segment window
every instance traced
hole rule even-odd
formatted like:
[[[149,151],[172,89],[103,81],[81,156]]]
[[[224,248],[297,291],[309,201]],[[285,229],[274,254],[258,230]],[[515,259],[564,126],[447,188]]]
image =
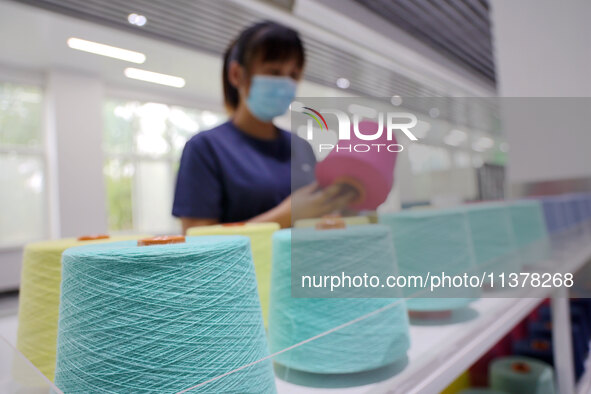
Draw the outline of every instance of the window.
[[[163,233],[179,231],[178,225],[171,215],[174,187],[181,153],[186,141],[197,132],[216,126],[225,120],[225,114],[203,111],[151,102],[144,103],[111,99],[105,102],[104,109],[105,128],[104,139],[105,162],[104,171],[107,194],[109,231],[127,231],[132,230],[149,233]]]
[[[408,153],[411,166],[411,170],[413,174],[425,173],[450,169],[451,165],[451,161],[449,151],[442,147],[433,146],[414,143],[408,147]]]
[[[0,246],[8,246],[19,245],[32,240],[44,238],[47,234],[45,172],[45,158],[42,129],[43,99],[42,91],[39,87],[19,85],[0,82]]]
[[[454,163],[456,168],[469,168],[472,166],[471,161],[470,153],[466,151],[460,150],[456,150],[453,155],[454,157]]]

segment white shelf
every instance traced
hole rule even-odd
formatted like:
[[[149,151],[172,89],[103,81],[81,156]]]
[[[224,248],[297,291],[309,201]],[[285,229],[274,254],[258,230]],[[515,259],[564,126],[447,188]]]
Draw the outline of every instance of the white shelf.
[[[411,347],[408,353],[408,363],[404,369],[394,376],[380,382],[357,387],[329,389],[300,386],[277,379],[277,389],[280,394],[326,394],[429,393],[440,392],[486,352],[546,298],[552,296],[552,289],[543,288],[513,293],[516,298],[483,298],[471,304],[470,309],[454,317],[442,325],[411,325]],[[551,263],[560,267],[561,272],[575,272],[591,258],[591,245],[588,240],[573,244]],[[13,343],[16,333],[16,316],[0,318],[0,333],[8,337]],[[587,372],[579,382],[576,393],[582,394],[591,393],[591,360],[587,360]]]
[[[442,390],[475,362],[510,331],[546,298],[552,295],[553,289],[549,288],[519,290],[510,294],[515,298],[495,298],[490,294],[471,304],[469,310],[462,313],[464,315],[471,313],[473,318],[464,319],[456,314],[450,321],[443,325],[410,325],[411,347],[408,353],[408,364],[401,372],[390,378],[377,383],[343,389],[323,389],[300,386],[277,379],[277,389],[280,394],[296,394],[305,393],[316,394],[327,393],[362,394],[392,393],[390,394],[436,393]],[[574,273],[591,258],[591,246],[586,238],[574,243],[570,241],[570,246],[562,250],[553,261],[548,263],[561,268],[557,271]],[[591,375],[588,384],[578,393],[590,393]]]
[[[476,361],[540,303],[546,295],[541,298],[527,298],[523,299],[503,298],[498,299],[484,298],[472,303],[469,311],[478,316],[467,321],[451,322],[445,325],[423,326],[411,325],[411,347],[408,353],[409,363],[404,370],[390,379],[374,384],[337,390],[344,393],[430,393],[439,392]],[[278,380],[278,393],[328,393],[336,390],[330,389],[316,389],[298,386]]]

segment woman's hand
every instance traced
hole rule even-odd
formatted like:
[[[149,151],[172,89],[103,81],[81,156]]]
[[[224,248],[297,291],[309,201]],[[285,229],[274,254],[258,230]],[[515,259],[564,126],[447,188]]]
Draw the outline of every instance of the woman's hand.
[[[322,189],[315,183],[297,190],[281,204],[290,204],[291,220],[294,222],[299,219],[310,218],[318,218],[324,215],[341,211],[347,207],[358,195],[355,191],[340,184],[334,184],[326,188]]]
[[[318,184],[314,183],[299,189],[294,192],[276,207],[249,220],[251,222],[276,222],[283,228],[291,227],[291,224],[297,220],[307,218],[318,218],[324,215],[341,211],[354,200],[358,197],[358,193],[352,189],[339,184],[333,185],[323,189],[319,188]]]

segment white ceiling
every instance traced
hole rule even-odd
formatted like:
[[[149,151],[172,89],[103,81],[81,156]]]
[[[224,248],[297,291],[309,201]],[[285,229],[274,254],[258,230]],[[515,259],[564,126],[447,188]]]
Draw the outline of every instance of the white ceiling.
[[[127,90],[157,97],[164,96],[173,101],[189,103],[200,102],[221,108],[222,99],[221,74],[222,61],[216,56],[116,29],[6,0],[0,0],[0,36],[7,38],[0,40],[0,79],[10,79],[10,74],[20,74],[24,71],[39,74],[43,74],[52,69],[57,69],[98,76],[112,90],[122,92]],[[141,52],[147,56],[146,62],[140,65],[74,50],[67,47],[66,40],[72,36]],[[186,87],[179,89],[156,85],[129,79],[122,74],[125,67],[134,67],[182,77],[186,80]],[[306,81],[300,87],[299,94],[303,96],[342,96],[344,92]]]
[[[13,74],[35,75],[42,80],[47,72],[55,69],[95,76],[105,82],[108,94],[146,101],[157,101],[222,111],[221,59],[217,56],[113,28],[7,0],[0,0],[0,36],[11,38],[0,40],[0,80],[10,79]],[[138,65],[74,50],[67,47],[66,40],[72,36],[142,52],[147,56],[146,63]],[[128,79],[124,76],[123,70],[130,66],[182,77],[186,80],[186,87],[179,89]],[[341,90],[305,81],[300,85],[298,93],[300,97],[329,97],[352,96]],[[432,129],[430,137],[440,142],[441,138]]]

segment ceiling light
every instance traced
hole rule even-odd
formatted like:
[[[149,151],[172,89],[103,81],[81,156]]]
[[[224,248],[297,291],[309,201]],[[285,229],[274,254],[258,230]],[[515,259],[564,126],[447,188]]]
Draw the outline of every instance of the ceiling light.
[[[467,133],[463,131],[456,129],[452,129],[444,138],[444,142],[449,145],[453,146],[457,146],[461,144],[465,141],[467,137]]]
[[[125,76],[129,78],[154,83],[180,88],[185,87],[185,80],[180,77],[163,74],[135,68],[126,68],[124,71]]]
[[[399,95],[395,95],[391,98],[390,102],[391,100],[392,105],[397,106],[401,105],[402,103],[402,99]]]
[[[472,143],[472,147],[475,151],[482,152],[493,147],[494,145],[494,140],[488,137],[482,137]]]
[[[128,50],[82,39],[72,37],[67,40],[67,44],[70,48],[117,59],[139,64],[144,63],[147,57],[142,53]]]
[[[346,89],[350,86],[350,82],[347,78],[341,77],[337,79],[336,82],[337,87],[341,88],[342,89]]]
[[[412,128],[413,133],[416,137],[421,139],[425,137],[430,129],[431,129],[431,125],[428,121],[418,120],[416,126]]]
[[[145,25],[147,21],[146,17],[142,15],[134,13],[128,15],[128,21],[129,23],[140,27]]]
[[[488,137],[483,137],[478,141],[480,145],[486,148],[490,148],[494,146],[494,140]]]

